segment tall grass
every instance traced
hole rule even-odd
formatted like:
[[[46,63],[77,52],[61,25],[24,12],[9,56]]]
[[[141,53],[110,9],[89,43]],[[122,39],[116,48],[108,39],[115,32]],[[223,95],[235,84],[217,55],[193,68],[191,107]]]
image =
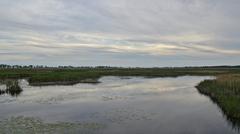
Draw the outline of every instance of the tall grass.
[[[12,96],[17,96],[23,91],[21,87],[19,86],[19,82],[16,80],[8,80],[3,83],[6,85],[6,89],[0,89],[0,95],[4,94],[8,94]]]
[[[230,74],[226,75],[222,75],[218,76],[215,80],[206,80],[200,83],[197,87],[197,88],[199,92],[208,96],[213,100],[213,102],[217,103],[219,106],[223,111],[229,120],[235,124],[238,124],[236,125],[240,126],[240,75],[238,74]]]

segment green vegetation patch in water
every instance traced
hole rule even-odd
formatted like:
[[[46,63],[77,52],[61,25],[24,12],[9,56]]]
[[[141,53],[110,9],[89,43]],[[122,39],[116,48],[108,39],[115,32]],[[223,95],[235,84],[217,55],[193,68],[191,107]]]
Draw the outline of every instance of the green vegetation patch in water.
[[[18,96],[23,90],[20,86],[18,80],[7,80],[3,82],[2,83],[6,85],[6,88],[4,89],[0,89],[0,95],[4,94],[8,94],[12,96]]]

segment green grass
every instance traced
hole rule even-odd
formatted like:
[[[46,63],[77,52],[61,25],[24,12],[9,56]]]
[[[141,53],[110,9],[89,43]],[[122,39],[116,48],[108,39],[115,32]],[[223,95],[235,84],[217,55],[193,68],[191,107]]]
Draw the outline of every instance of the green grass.
[[[218,76],[215,80],[206,80],[200,83],[197,87],[197,88],[199,91],[201,93],[210,97],[213,101],[213,102],[217,103],[229,120],[234,124],[240,126],[240,75],[238,74],[229,74],[227,75],[222,75]]]
[[[46,68],[46,69],[42,68],[44,69],[0,69],[0,79],[15,79],[26,78],[28,79],[30,84],[33,85],[35,84],[40,85],[45,83],[49,84],[53,84],[57,82],[58,84],[62,83],[64,84],[69,83],[88,82],[92,83],[97,81],[100,77],[105,76],[133,76],[156,77],[174,77],[186,75],[196,75],[200,76],[205,75],[214,75],[232,73],[240,73],[240,68],[184,68],[106,68],[108,69],[100,68],[93,68],[71,69],[48,68]]]

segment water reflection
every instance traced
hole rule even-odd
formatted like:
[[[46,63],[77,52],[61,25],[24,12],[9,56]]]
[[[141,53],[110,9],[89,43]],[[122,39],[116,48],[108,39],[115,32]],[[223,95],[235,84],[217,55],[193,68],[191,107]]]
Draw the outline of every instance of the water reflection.
[[[73,127],[66,126],[66,122],[73,122],[77,128],[83,129],[85,133],[86,128],[82,128],[74,123],[83,124],[95,123],[103,127],[96,132],[99,134],[120,134],[124,133],[128,134],[136,133],[140,134],[171,133],[185,133],[208,134],[216,133],[219,134],[235,134],[239,133],[224,119],[220,110],[205,96],[200,95],[194,87],[202,80],[212,78],[210,77],[201,77],[185,76],[187,77],[169,78],[152,78],[148,79],[139,77],[129,77],[125,78],[113,77],[104,77],[100,79],[101,83],[97,84],[84,84],[80,83],[72,86],[44,86],[40,87],[34,86],[29,86],[26,80],[19,81],[12,85],[18,85],[25,90],[17,97],[11,97],[10,95],[0,96],[0,121],[0,129],[7,130],[12,124],[17,128],[24,130],[20,124],[14,124],[16,120],[28,128],[30,124],[34,124],[35,118],[42,120],[35,125],[41,133],[43,129],[48,129],[47,126],[52,125],[51,129],[55,130],[61,128],[61,132],[69,132]],[[7,121],[3,119],[10,117],[19,117],[24,116],[24,118],[17,119],[13,118]],[[35,117],[30,120],[26,117]],[[65,122],[65,123],[57,123],[59,122]],[[83,132],[79,130],[77,132]]]
[[[217,105],[221,110],[222,113],[224,117],[227,121],[232,127],[234,129],[236,129],[239,133],[240,131],[240,119],[238,118],[234,118],[230,115],[229,115],[223,110],[225,109],[221,107],[217,102],[217,101],[210,97],[206,95],[205,96],[209,97],[212,102],[213,103]]]
[[[18,80],[8,80],[3,82],[2,82],[4,86],[4,89],[0,89],[0,95],[7,94],[11,95],[12,97],[16,97],[20,95],[21,94],[23,90],[20,86]]]
[[[209,97],[208,95],[201,93],[198,89],[198,93],[203,95],[210,99],[212,103],[215,103],[213,104],[217,105],[221,112],[224,117],[227,121],[232,127],[232,128],[238,130],[236,131],[240,132],[240,118],[235,118],[231,116],[231,115],[227,113],[223,107],[221,107],[221,104],[220,106],[216,99],[212,98],[214,97]]]
[[[240,134],[240,120],[238,119],[233,118],[226,116],[226,113],[225,115],[229,123],[232,125],[233,129],[236,129]]]

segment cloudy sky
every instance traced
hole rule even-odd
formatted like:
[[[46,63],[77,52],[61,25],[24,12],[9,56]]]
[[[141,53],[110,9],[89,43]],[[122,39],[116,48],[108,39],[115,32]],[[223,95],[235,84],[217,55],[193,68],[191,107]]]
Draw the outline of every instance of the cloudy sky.
[[[0,63],[11,64],[32,64],[56,66],[61,65],[88,66],[106,65],[117,66],[143,66],[147,67],[156,66],[184,66],[207,65],[235,65],[240,64],[240,0],[0,0]]]

